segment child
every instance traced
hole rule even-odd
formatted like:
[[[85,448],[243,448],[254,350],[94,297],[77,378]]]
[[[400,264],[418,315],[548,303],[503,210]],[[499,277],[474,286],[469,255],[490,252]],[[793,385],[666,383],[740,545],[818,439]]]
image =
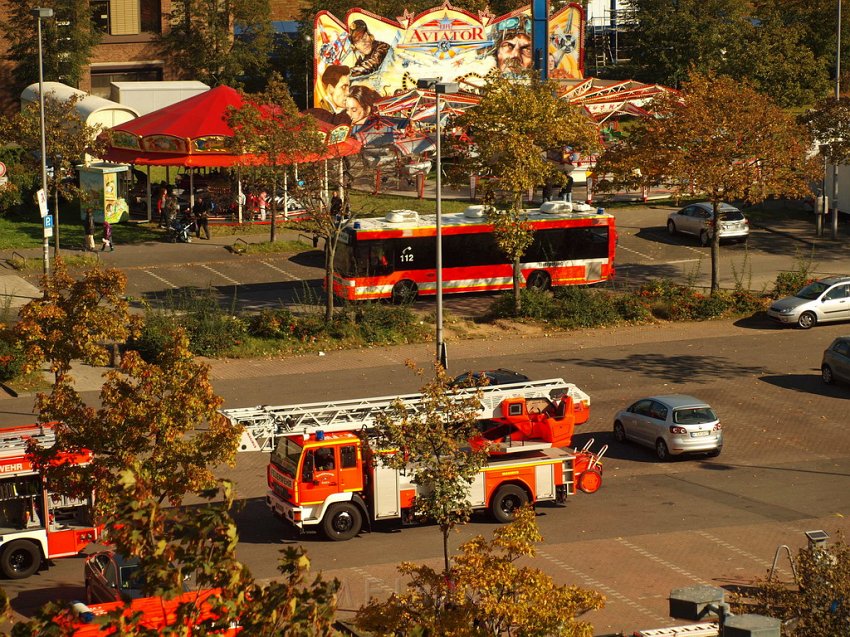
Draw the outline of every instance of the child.
[[[110,251],[114,250],[112,239],[112,234],[111,225],[105,220],[103,226],[103,231],[102,246],[101,251],[104,251],[108,246]]]

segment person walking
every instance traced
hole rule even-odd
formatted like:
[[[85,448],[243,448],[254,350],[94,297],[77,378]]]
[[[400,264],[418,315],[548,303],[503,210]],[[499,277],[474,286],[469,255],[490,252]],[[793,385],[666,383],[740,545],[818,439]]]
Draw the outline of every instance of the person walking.
[[[177,196],[174,193],[173,187],[169,186],[167,189],[166,199],[163,207],[165,218],[166,228],[171,228],[179,214],[179,204]]]
[[[110,251],[114,251],[114,247],[112,237],[112,230],[111,226],[105,219],[103,225],[103,229],[102,246],[101,251],[104,251],[108,247]]]
[[[203,193],[196,194],[197,200],[192,210],[195,220],[196,237],[201,239],[201,230],[203,229],[206,241],[210,239],[210,234],[208,222],[210,207],[210,203]]]
[[[84,223],[85,233],[85,239],[84,250],[87,251],[94,252],[95,250],[94,236],[95,232],[94,220],[91,208],[86,209],[86,215]]]
[[[156,204],[158,215],[159,227],[167,227],[167,220],[165,208],[169,188],[164,180],[162,181],[157,192],[157,199]]]

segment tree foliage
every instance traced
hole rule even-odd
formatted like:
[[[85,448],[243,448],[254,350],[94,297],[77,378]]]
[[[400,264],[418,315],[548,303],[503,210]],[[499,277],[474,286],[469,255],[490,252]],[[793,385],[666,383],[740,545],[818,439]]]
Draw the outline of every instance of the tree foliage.
[[[742,599],[737,599],[733,604],[737,612],[752,612],[777,618],[786,623],[782,634],[786,637],[832,637],[846,633],[850,622],[850,548],[841,537],[838,542],[822,547],[807,547],[800,550],[796,561],[799,583],[795,586],[768,577],[757,581],[747,593],[749,603],[744,606]]]
[[[176,0],[172,4],[170,29],[161,36],[160,43],[176,68],[180,68],[189,77],[214,85],[237,85],[247,79],[265,75],[272,43],[269,0]],[[239,37],[234,37],[234,28],[240,29]]]
[[[441,573],[429,567],[405,562],[399,566],[399,572],[410,579],[407,592],[392,595],[385,603],[373,599],[358,611],[356,621],[359,626],[376,634],[405,636],[437,634],[454,637],[472,637],[488,635],[513,635],[529,637],[590,637],[593,627],[577,619],[586,612],[604,607],[604,598],[601,594],[573,586],[559,586],[546,574],[538,569],[517,565],[520,560],[535,557],[535,544],[542,541],[532,508],[527,506],[520,510],[512,523],[496,530],[491,541],[479,536],[463,544],[452,561],[451,569]]]
[[[607,187],[617,189],[620,185],[635,183],[635,168],[652,177],[672,183],[676,187],[702,193],[713,204],[715,220],[723,222],[718,206],[724,200],[762,201],[770,195],[801,196],[809,192],[808,181],[815,174],[816,164],[808,158],[810,138],[805,129],[767,97],[730,78],[694,73],[680,95],[668,95],[657,101],[653,108],[656,116],[637,122],[631,138],[606,150],[596,167],[597,174],[612,176]],[[716,291],[719,286],[719,233],[712,231],[711,252],[711,290]]]
[[[822,99],[800,117],[800,122],[806,126],[815,142],[819,145],[821,151],[832,164],[843,164],[850,161],[850,97],[843,96],[836,100],[834,97]]]
[[[476,426],[481,394],[471,389],[462,392],[451,384],[451,380],[442,365],[436,363],[434,379],[425,383],[421,390],[423,401],[421,409],[410,412],[401,401],[395,402],[389,411],[376,417],[375,437],[369,439],[377,461],[386,466],[412,473],[412,482],[419,487],[414,503],[414,515],[438,524],[443,538],[445,569],[449,570],[448,536],[453,529],[469,520],[471,506],[468,500],[469,487],[481,468],[487,461],[487,449],[471,449],[468,443],[478,432]],[[423,370],[416,370],[420,376]]]

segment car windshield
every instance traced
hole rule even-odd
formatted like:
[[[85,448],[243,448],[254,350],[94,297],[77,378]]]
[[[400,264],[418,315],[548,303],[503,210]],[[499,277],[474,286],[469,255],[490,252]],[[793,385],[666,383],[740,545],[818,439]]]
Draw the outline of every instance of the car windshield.
[[[796,297],[808,300],[813,300],[819,297],[829,286],[821,282],[813,282],[805,287],[795,294]]]
[[[296,473],[299,459],[303,450],[301,445],[294,440],[288,437],[282,437],[271,457],[272,462],[287,471],[294,476]]]
[[[711,408],[707,406],[697,407],[675,409],[673,416],[673,422],[677,424],[703,424],[716,421],[717,417]]]
[[[138,564],[128,565],[120,567],[120,574],[121,588],[124,590],[140,590],[143,586],[143,579],[141,570]]]

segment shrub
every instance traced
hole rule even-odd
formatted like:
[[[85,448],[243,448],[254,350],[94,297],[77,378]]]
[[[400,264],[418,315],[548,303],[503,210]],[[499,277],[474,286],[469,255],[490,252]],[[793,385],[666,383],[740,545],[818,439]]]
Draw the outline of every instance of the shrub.
[[[646,300],[636,294],[628,293],[614,297],[613,302],[615,310],[623,321],[631,323],[639,323],[651,321],[654,316]]]
[[[792,271],[779,273],[776,278],[772,294],[774,298],[781,298],[793,295],[808,284],[816,280],[809,273],[808,269],[802,268]]]
[[[554,320],[555,324],[563,328],[591,327],[616,324],[620,319],[612,294],[602,290],[597,290],[579,287],[566,287],[557,289],[555,296],[558,315]]]
[[[296,328],[296,319],[292,312],[286,309],[263,309],[257,314],[252,315],[247,322],[247,329],[249,334],[263,338],[291,338]]]
[[[365,343],[406,343],[420,338],[424,331],[421,327],[418,319],[408,306],[395,306],[379,303],[366,303],[346,310],[352,317],[358,328],[359,335]]]
[[[24,363],[24,359],[23,352],[19,344],[9,334],[5,333],[0,336],[0,382],[6,382],[14,379],[20,376]]]
[[[552,292],[530,289],[520,289],[520,296],[521,308],[519,314],[515,313],[513,291],[507,292],[497,297],[490,307],[486,316],[489,320],[513,318],[525,318],[539,320],[548,320],[558,314]]]
[[[731,294],[725,291],[719,290],[716,293],[696,299],[691,308],[691,314],[690,318],[698,320],[704,320],[721,317],[728,312],[733,306]]]

